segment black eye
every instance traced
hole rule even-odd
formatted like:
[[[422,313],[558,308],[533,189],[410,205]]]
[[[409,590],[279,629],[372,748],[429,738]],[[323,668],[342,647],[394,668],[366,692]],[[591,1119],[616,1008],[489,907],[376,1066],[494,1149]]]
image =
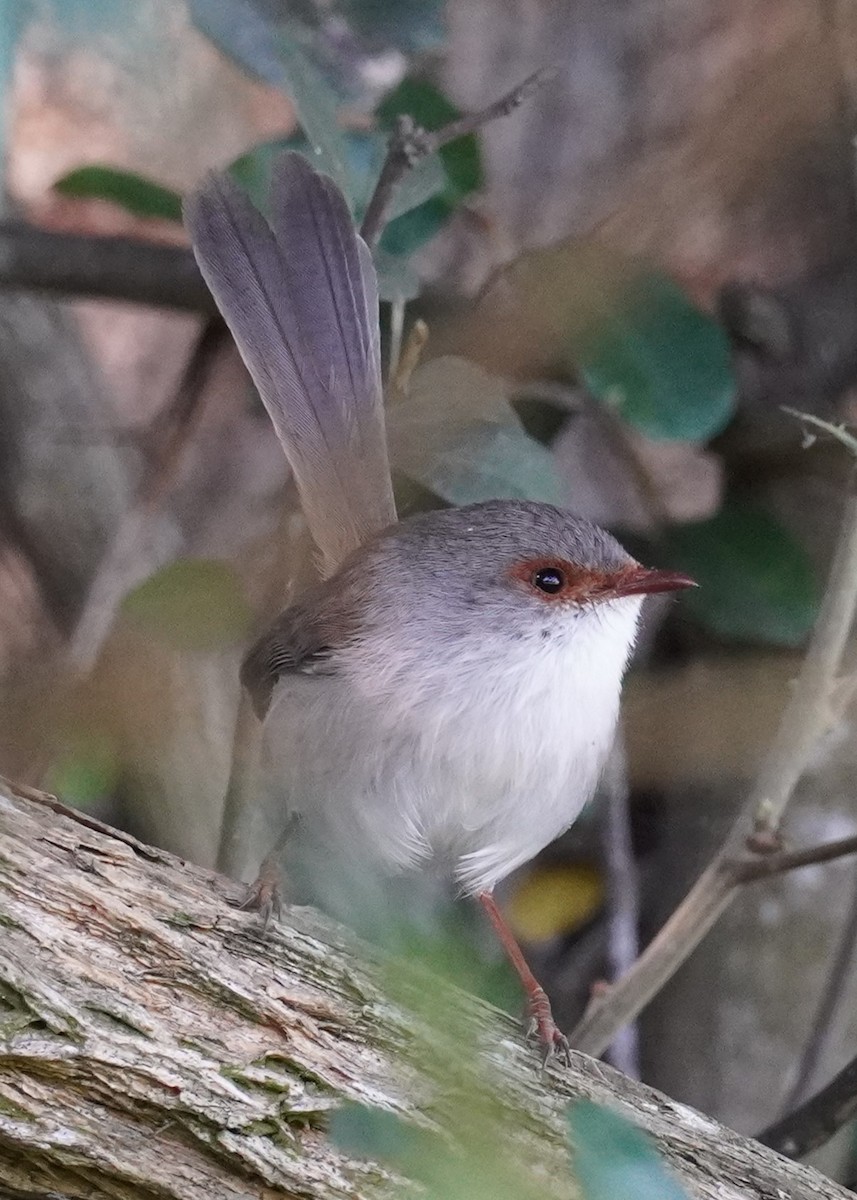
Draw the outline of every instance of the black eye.
[[[564,588],[566,581],[563,571],[556,567],[546,567],[538,570],[533,577],[533,585],[546,594],[552,595],[556,594]]]

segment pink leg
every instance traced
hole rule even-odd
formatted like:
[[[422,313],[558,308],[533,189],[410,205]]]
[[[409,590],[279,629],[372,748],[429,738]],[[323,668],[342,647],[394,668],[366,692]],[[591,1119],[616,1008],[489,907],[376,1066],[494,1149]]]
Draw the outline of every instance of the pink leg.
[[[555,1055],[567,1063],[570,1057],[569,1043],[554,1022],[548,997],[530,969],[518,944],[490,892],[482,892],[477,895],[477,899],[486,912],[501,943],[524,988],[527,999],[527,1010],[530,1021],[529,1034],[537,1036],[543,1052],[543,1062],[546,1063]]]

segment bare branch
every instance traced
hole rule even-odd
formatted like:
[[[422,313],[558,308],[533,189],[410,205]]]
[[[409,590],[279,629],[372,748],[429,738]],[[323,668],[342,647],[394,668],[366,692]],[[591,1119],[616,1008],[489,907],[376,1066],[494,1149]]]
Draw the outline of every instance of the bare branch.
[[[42,230],[21,222],[0,222],[0,290],[45,292],[63,296],[82,296],[117,300],[213,315],[216,311],[213,300],[202,279],[191,250],[128,237],[76,235]]]
[[[735,860],[732,865],[733,878],[736,884],[746,884],[766,879],[801,867],[825,863],[857,853],[857,835],[801,849]]]
[[[505,96],[478,112],[461,116],[440,129],[430,132],[420,127],[408,116],[400,116],[390,137],[386,156],[376,185],[366,210],[360,232],[367,245],[372,249],[376,246],[384,229],[394,193],[403,176],[422,159],[427,157],[454,140],[477,131],[487,124],[512,112],[556,74],[556,68],[543,68],[530,76]]]

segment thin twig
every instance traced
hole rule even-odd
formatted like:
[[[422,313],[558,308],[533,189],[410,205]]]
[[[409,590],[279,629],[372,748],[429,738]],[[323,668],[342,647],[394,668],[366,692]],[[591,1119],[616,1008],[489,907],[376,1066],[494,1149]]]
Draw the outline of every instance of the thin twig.
[[[735,882],[742,885],[767,879],[806,866],[822,864],[857,853],[857,836],[851,836],[797,850],[782,852],[749,858],[734,860],[732,864],[732,871]]]
[[[604,823],[607,884],[607,944],[608,976],[611,981],[618,979],[628,971],[639,955],[639,872],[634,858],[631,833],[627,761],[623,735],[618,732],[603,780],[606,794],[606,819]],[[608,1050],[607,1057],[611,1064],[630,1077],[641,1078],[639,1032],[636,1023],[631,1023],[618,1032]]]
[[[799,1159],[823,1144],[857,1114],[857,1058],[853,1058],[834,1078],[830,1083],[794,1112],[772,1124],[758,1135],[756,1140],[788,1158]]]
[[[543,68],[530,76],[502,98],[476,113],[462,115],[436,131],[428,131],[420,127],[407,115],[400,116],[390,137],[386,155],[374,190],[366,210],[361,227],[361,236],[371,249],[376,246],[384,229],[393,196],[403,176],[420,161],[454,140],[477,131],[488,123],[511,113],[556,74],[556,68]]]
[[[409,392],[412,375],[418,364],[429,336],[428,324],[421,319],[417,319],[410,328],[404,347],[397,361],[397,365],[392,380],[394,392],[399,396],[406,396]]]
[[[77,235],[42,230],[21,222],[0,222],[0,290],[34,291],[60,295],[110,299],[213,315],[216,311],[213,300],[200,274],[191,250],[129,237]]]
[[[676,972],[735,897],[743,882],[736,869],[736,859],[744,858],[746,847],[759,848],[761,833],[774,845],[785,809],[820,734],[827,730],[830,702],[847,636],[853,622],[857,593],[857,479],[852,475],[835,554],[821,609],[800,674],[771,749],[760,774],[722,846],[682,902],[630,970],[615,986],[595,997],[571,1037],[572,1046],[592,1055],[602,1054],[620,1028],[637,1015]]]

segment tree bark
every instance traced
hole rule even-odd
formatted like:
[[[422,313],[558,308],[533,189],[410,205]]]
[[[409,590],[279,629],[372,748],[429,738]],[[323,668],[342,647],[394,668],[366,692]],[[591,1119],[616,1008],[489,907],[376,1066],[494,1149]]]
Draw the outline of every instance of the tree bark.
[[[263,940],[255,919],[228,906],[235,884],[22,790],[3,786],[0,797],[0,1189],[19,1197],[210,1200],[210,1196],[332,1198],[389,1196],[396,1182],[388,1170],[344,1156],[324,1136],[325,1116],[347,1098],[390,1111],[417,1125],[432,1125],[442,1095],[490,1081],[493,1122],[517,1161],[537,1171],[546,1197],[569,1200],[577,1194],[567,1156],[562,1115],[570,1100],[583,1097],[615,1107],[650,1133],[694,1200],[845,1200],[849,1193],[808,1168],[795,1164],[583,1056],[542,1078],[514,1023],[490,1007],[409,967],[392,973],[383,955],[308,909],[293,909]],[[442,1003],[445,1025],[480,1045],[471,1062],[442,1059],[445,1032],[413,1014],[428,991]]]

